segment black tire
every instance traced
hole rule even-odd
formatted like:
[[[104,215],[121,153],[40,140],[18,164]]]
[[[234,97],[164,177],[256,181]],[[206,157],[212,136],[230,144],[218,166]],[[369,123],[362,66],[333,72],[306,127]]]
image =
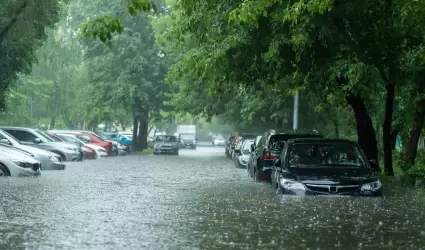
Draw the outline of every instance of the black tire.
[[[62,161],[62,162],[67,161],[67,160],[63,153],[56,151],[52,151],[52,152],[57,154],[61,157]]]
[[[158,153],[157,152],[153,152],[153,155],[157,155]]]
[[[174,153],[177,157],[179,154],[178,150],[177,152]]]
[[[9,176],[11,175],[10,172],[7,167],[2,164],[0,164],[0,177],[3,176]]]

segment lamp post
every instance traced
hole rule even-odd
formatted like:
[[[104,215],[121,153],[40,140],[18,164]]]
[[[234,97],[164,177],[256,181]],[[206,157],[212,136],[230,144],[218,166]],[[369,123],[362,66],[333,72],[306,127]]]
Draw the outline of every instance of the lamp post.
[[[294,102],[293,115],[293,130],[296,131],[297,131],[298,127],[298,119],[299,97],[299,92],[300,91],[296,90],[294,98]]]

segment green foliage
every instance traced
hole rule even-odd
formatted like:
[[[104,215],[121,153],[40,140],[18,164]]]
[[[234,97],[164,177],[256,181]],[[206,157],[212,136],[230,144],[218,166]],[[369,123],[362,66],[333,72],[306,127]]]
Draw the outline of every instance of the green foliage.
[[[7,96],[10,86],[17,80],[19,73],[30,73],[32,65],[37,61],[35,51],[39,48],[46,37],[44,31],[45,27],[52,27],[58,20],[62,9],[67,1],[53,0],[27,1],[23,0],[3,0],[0,4],[0,50],[2,57],[0,64],[1,71],[0,72],[0,109],[5,109],[5,97]]]
[[[104,43],[110,43],[113,38],[113,35],[117,33],[122,33],[124,30],[124,26],[122,21],[122,17],[116,15],[110,14],[99,16],[95,16],[87,22],[82,24],[80,34],[85,37],[90,38],[98,39]],[[158,5],[155,1],[147,0],[125,0],[128,13],[134,17],[140,14],[141,12],[146,13],[152,12],[154,13],[158,13]]]

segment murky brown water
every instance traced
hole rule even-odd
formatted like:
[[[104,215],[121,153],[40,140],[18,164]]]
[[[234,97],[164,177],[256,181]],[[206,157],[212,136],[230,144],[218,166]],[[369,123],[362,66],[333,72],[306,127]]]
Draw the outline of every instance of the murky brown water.
[[[66,171],[46,172],[39,178],[10,178],[0,179],[0,249],[217,249],[420,249],[425,247],[425,232],[424,199],[408,193],[375,199],[361,198],[284,198],[275,196],[268,185],[251,182],[244,170],[236,169],[224,155],[222,148],[200,148],[195,151],[187,150],[181,152],[180,156],[129,156],[71,164]]]

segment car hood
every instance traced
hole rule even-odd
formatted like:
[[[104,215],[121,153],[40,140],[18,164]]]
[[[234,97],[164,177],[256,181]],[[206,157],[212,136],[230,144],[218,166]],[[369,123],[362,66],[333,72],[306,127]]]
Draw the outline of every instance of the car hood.
[[[370,168],[364,167],[346,167],[336,166],[330,167],[322,166],[324,167],[300,168],[295,168],[291,170],[291,174],[293,175],[295,180],[307,184],[319,184],[328,185],[339,184],[343,185],[363,183],[375,180],[377,178],[372,172]]]
[[[21,144],[16,148],[18,148],[36,156],[45,156],[47,157],[52,155],[57,157],[61,157],[58,154],[45,150],[38,148],[26,145]]]
[[[98,145],[92,144],[85,144],[84,146],[91,148],[95,150],[106,150],[106,149]]]
[[[0,147],[0,155],[9,159],[18,160],[22,160],[31,163],[37,163],[38,161],[33,157],[21,151],[19,151],[13,148]]]

